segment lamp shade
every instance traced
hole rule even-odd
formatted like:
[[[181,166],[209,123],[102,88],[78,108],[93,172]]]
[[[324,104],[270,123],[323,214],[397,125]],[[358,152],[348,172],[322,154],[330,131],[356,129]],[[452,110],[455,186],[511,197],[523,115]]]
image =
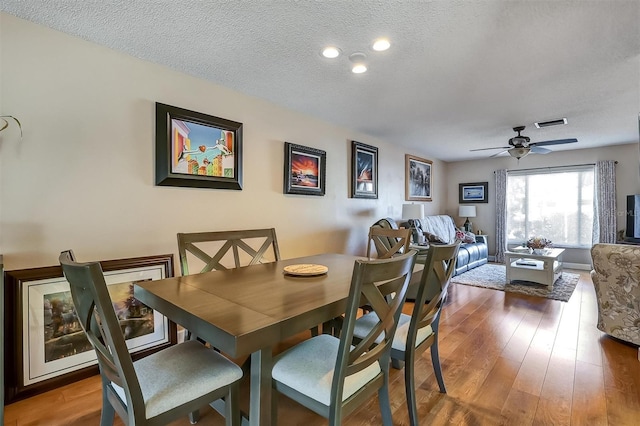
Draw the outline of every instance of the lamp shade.
[[[402,220],[417,219],[422,219],[424,216],[424,204],[403,204],[402,209]]]
[[[476,206],[472,206],[471,205],[467,206],[459,206],[459,217],[476,217]]]

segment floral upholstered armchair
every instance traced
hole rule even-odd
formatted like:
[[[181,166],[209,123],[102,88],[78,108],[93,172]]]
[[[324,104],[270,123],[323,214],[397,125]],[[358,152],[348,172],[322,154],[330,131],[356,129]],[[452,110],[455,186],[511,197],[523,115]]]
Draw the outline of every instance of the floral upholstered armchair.
[[[594,268],[590,273],[595,287],[598,306],[598,329],[618,339],[640,345],[640,246],[617,244],[596,244],[590,249]],[[640,348],[638,355],[640,361]]]

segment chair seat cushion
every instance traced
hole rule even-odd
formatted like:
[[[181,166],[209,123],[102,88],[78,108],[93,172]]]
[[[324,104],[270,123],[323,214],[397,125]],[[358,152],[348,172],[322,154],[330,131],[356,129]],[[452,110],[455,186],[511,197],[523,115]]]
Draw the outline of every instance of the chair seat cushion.
[[[146,408],[146,417],[151,418],[237,381],[242,378],[243,373],[240,367],[214,350],[206,347],[198,341],[192,340],[161,350],[133,363],[137,374]],[[123,389],[112,382],[114,389],[126,404],[126,398]]]
[[[406,348],[406,341],[410,324],[411,316],[406,314],[401,314],[392,345],[393,350],[404,351]],[[354,336],[360,338],[364,338],[369,332],[379,321],[379,319],[375,312],[371,312],[356,320],[354,328]],[[427,326],[418,330],[416,338],[416,346],[417,346],[433,334],[431,326]]]
[[[327,334],[322,334],[296,345],[275,358],[272,373],[273,379],[327,406],[330,405],[331,388],[340,340]],[[343,401],[348,398],[380,374],[381,370],[377,361],[364,369],[345,378],[343,393]]]

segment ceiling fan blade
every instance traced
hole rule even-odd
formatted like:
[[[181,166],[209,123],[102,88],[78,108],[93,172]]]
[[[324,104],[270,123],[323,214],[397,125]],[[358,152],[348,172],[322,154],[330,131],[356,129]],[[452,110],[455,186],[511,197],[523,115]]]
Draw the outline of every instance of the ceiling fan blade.
[[[497,153],[490,156],[489,158],[491,158],[499,156],[509,151],[507,150],[509,149],[506,149],[502,151]]]
[[[545,146],[554,145],[565,144],[574,143],[578,142],[578,140],[574,138],[569,138],[571,139],[562,139],[545,141],[532,143],[531,142],[530,146]]]
[[[531,153],[542,154],[546,154],[550,152],[552,152],[552,150],[545,148],[537,146],[532,146],[530,151]]]
[[[473,149],[469,151],[482,151],[486,150],[501,149],[507,149],[512,147],[491,147],[493,148],[489,148]]]

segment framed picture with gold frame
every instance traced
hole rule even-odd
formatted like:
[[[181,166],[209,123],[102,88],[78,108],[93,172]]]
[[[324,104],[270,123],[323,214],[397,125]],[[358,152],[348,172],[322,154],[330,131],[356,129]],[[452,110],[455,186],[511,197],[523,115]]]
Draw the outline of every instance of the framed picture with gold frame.
[[[432,201],[433,177],[433,161],[407,154],[405,156],[405,199],[411,201]]]

